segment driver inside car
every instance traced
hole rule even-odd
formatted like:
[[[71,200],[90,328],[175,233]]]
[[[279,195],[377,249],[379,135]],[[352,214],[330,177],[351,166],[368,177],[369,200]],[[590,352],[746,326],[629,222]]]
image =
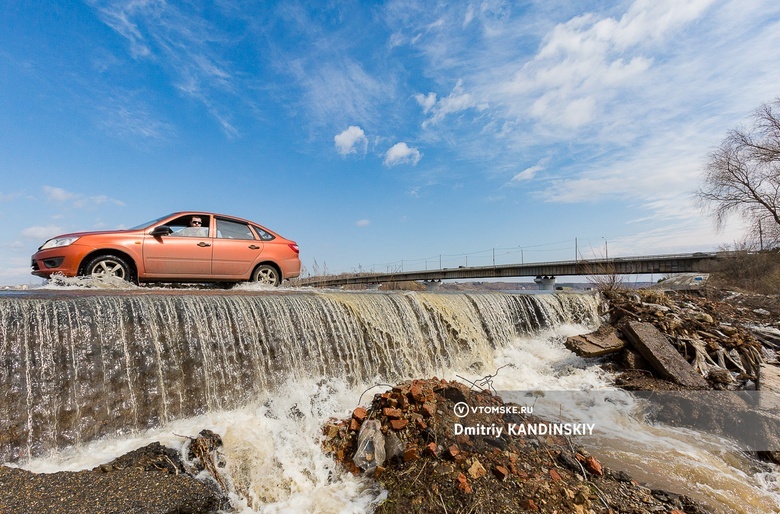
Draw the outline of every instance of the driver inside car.
[[[189,226],[182,229],[174,234],[172,234],[178,236],[195,237],[208,237],[208,228],[202,226],[202,220],[200,216],[193,216],[189,222]]]

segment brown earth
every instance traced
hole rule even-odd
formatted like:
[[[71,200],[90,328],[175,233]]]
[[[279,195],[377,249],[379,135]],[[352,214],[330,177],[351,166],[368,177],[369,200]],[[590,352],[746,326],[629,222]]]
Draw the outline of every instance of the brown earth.
[[[138,449],[93,469],[75,472],[33,473],[22,469],[0,466],[0,513],[6,514],[211,514],[229,505],[213,460],[222,438],[207,429],[199,436],[190,440],[189,449],[196,466],[190,469],[179,457],[179,451],[154,443]],[[194,478],[204,468],[209,471],[214,481]]]

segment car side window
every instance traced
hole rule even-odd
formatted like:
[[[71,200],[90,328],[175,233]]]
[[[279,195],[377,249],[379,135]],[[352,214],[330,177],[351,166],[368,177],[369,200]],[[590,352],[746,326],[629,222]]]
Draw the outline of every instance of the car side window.
[[[276,238],[265,230],[256,225],[252,225],[252,227],[261,240],[266,241],[270,241]]]
[[[183,216],[170,221],[166,225],[170,227],[174,232],[170,236],[181,237],[209,237],[209,224],[210,216],[206,215],[196,215]]]
[[[240,223],[221,219],[217,219],[217,238],[228,239],[233,239],[254,240],[255,238],[247,224]]]

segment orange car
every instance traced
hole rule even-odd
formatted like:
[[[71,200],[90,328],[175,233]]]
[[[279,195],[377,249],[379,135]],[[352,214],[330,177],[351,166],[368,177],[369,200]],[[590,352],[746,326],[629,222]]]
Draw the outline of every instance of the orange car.
[[[250,280],[277,286],[285,279],[298,277],[301,267],[298,244],[250,221],[220,214],[194,211],[174,213],[126,230],[74,233],[57,236],[44,243],[32,257],[32,275],[48,278],[57,273],[66,276],[114,276],[133,282],[234,282]]]

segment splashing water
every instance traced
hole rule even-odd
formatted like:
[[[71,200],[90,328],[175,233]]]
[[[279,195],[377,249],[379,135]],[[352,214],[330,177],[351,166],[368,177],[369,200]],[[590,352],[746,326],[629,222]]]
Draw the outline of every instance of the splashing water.
[[[491,384],[523,405],[528,391],[605,391],[615,403],[581,401],[546,412],[552,419],[582,416],[597,420],[600,429],[594,437],[578,441],[611,467],[628,471],[638,480],[703,499],[719,512],[763,513],[780,510],[780,489],[777,468],[758,470],[725,441],[682,430],[647,425],[622,406],[631,406],[632,398],[626,392],[609,390],[610,376],[593,363],[576,357],[561,344],[565,336],[588,331],[598,324],[597,299],[591,296],[549,295],[292,292],[250,292],[197,295],[173,294],[31,297],[15,310],[0,296],[1,351],[27,355],[15,364],[17,408],[33,411],[23,417],[29,430],[18,455],[25,468],[41,472],[90,468],[153,441],[180,448],[183,435],[195,435],[205,427],[222,435],[233,502],[239,512],[368,512],[383,499],[383,493],[366,480],[342,471],[320,448],[321,427],[330,416],[347,417],[360,400],[367,406],[373,393],[362,395],[372,385],[433,376],[474,380],[500,369]],[[109,433],[97,434],[91,423],[108,421],[121,417]],[[13,320],[20,315],[26,329]],[[50,379],[58,385],[43,386]]]

